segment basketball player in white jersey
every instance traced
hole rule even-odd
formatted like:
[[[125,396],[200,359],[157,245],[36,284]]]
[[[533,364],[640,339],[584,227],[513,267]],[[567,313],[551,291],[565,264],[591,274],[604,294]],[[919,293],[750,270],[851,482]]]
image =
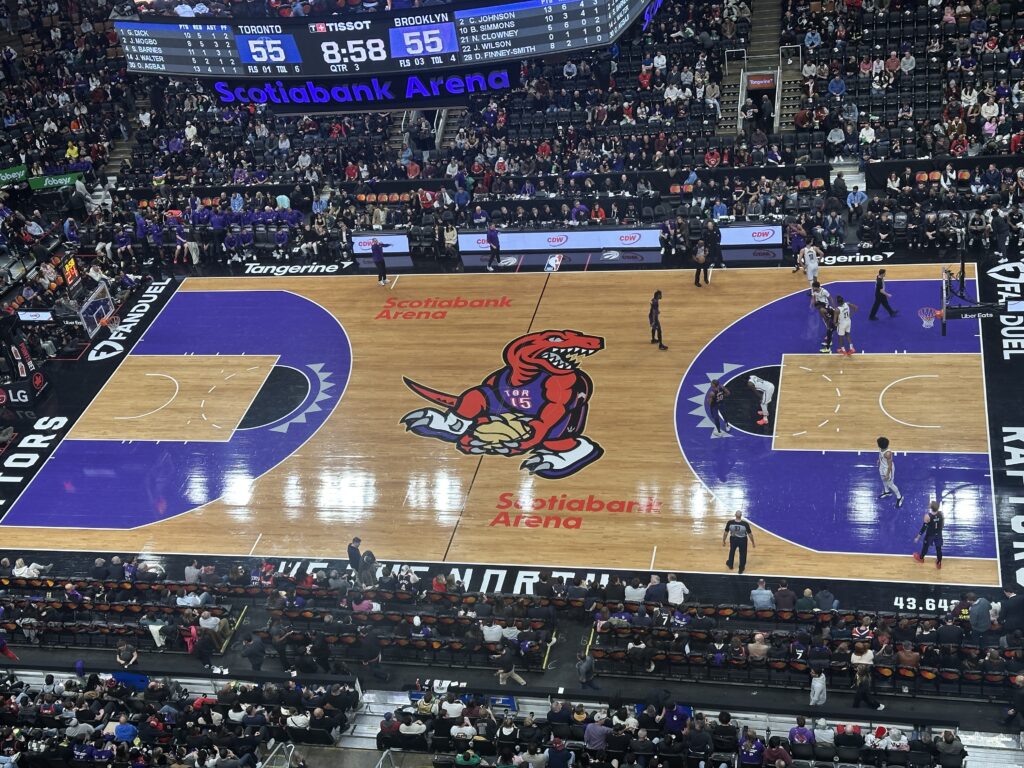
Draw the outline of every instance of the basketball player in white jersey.
[[[887,437],[879,437],[876,442],[879,449],[878,468],[883,487],[883,492],[878,498],[885,498],[892,495],[896,495],[896,507],[901,508],[904,502],[904,498],[899,489],[894,482],[894,454],[889,448],[890,443]]]
[[[816,280],[811,283],[810,297],[810,301],[812,308],[816,309],[826,323],[827,324],[826,316],[832,305],[832,299],[829,291],[825,288]]]
[[[817,279],[820,265],[820,258],[825,254],[822,250],[812,243],[808,243],[800,252],[800,257],[803,263],[805,273],[808,280],[809,284],[813,284]]]
[[[857,311],[857,306],[851,302],[846,302],[842,296],[836,296],[837,335],[840,345],[838,352],[845,355],[851,355],[855,353],[850,334],[852,322],[851,319],[851,314]],[[843,346],[844,342],[844,336],[847,346]]]
[[[768,424],[768,406],[774,396],[775,390],[775,385],[770,382],[753,375],[748,377],[747,386],[754,390],[760,398],[760,406],[757,412],[761,418],[756,422],[758,425],[763,426]]]

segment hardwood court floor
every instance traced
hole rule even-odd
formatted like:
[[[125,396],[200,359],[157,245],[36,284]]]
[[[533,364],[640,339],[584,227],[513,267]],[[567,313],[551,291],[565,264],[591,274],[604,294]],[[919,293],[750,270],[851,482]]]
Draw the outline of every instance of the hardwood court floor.
[[[780,402],[774,442],[774,449],[875,451],[879,426],[901,451],[986,453],[988,449],[981,354],[962,354],[864,354],[851,361],[836,355],[785,355],[780,389],[788,394]],[[956,393],[956,407],[948,406],[949,394]]]
[[[251,355],[244,357],[134,355],[128,357],[68,435],[72,439],[135,440],[228,441],[276,362],[275,357]],[[139,403],[138,413],[126,406],[130,403]]]
[[[174,519],[126,531],[69,530],[57,542],[52,531],[3,527],[6,546],[306,557],[343,557],[348,539],[357,534],[380,560],[581,566],[713,572],[725,572],[720,533],[733,508],[717,503],[687,464],[677,443],[674,414],[681,377],[700,350],[726,326],[777,298],[806,289],[806,280],[786,269],[734,270],[716,272],[713,285],[696,291],[689,271],[590,272],[586,273],[402,276],[392,288],[379,287],[371,277],[312,277],[189,279],[179,291],[288,290],[317,302],[341,320],[351,342],[354,366],[343,399],[324,426],[296,453],[252,484],[251,492],[229,502],[222,499]],[[403,376],[440,392],[459,394],[499,368],[504,344],[528,332],[566,329],[605,339],[603,349],[583,359],[581,368],[594,381],[585,435],[604,448],[604,457],[568,478],[547,481],[519,469],[523,457],[464,455],[448,443],[407,433],[399,419],[429,404],[403,384]],[[923,569],[908,557],[814,552],[759,529],[748,572],[807,577],[849,573],[878,579],[981,584],[999,583],[994,558],[948,558],[944,570]],[[115,391],[130,415],[145,414],[167,401],[166,383]],[[127,440],[133,428],[104,417],[106,396],[98,398],[75,429]],[[647,305],[655,289],[663,290],[662,317],[667,353],[648,343]],[[135,439],[187,434],[192,411],[146,427]],[[111,382],[130,382],[151,373],[178,374],[132,355]],[[825,268],[821,280],[872,281],[877,267]],[[889,279],[938,279],[938,265],[889,267]],[[788,403],[779,420],[791,433],[802,429]],[[949,402],[936,387],[919,387],[912,396]],[[974,447],[985,433],[982,421],[962,440]],[[892,412],[907,423],[925,417],[914,409]],[[238,423],[240,408],[225,406],[224,421]],[[894,381],[889,371],[869,376],[871,385]],[[242,404],[251,398],[255,380],[237,393]],[[211,364],[209,386],[223,378]],[[975,359],[963,369],[976,382]],[[861,395],[867,408],[877,392]]]

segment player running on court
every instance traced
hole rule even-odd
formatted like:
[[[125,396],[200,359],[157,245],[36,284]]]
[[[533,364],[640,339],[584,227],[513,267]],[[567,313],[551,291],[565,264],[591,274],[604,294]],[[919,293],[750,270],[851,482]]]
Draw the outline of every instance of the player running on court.
[[[880,499],[895,495],[897,509],[903,506],[904,498],[899,489],[894,482],[894,453],[889,449],[890,441],[884,436],[878,438],[876,442],[879,449],[877,464],[884,491],[879,497]]]
[[[825,254],[820,248],[812,243],[808,243],[801,251],[801,259],[808,282],[813,285],[817,280],[820,263],[820,258]]]
[[[753,375],[748,377],[747,386],[754,390],[760,398],[760,405],[757,413],[761,417],[756,423],[760,426],[768,425],[768,407],[775,393],[775,385],[770,382]]]
[[[839,354],[852,355],[855,351],[850,333],[852,323],[851,318],[851,314],[857,311],[857,306],[851,302],[846,302],[842,296],[836,296],[837,333],[839,338],[840,346],[838,350]],[[844,346],[844,337],[847,346]]]
[[[731,427],[721,410],[724,399],[730,395],[730,391],[720,384],[719,380],[716,379],[711,382],[711,387],[708,391],[706,401],[706,405],[715,425],[715,434],[721,434],[723,429],[722,424],[724,424],[724,430],[729,431]]]

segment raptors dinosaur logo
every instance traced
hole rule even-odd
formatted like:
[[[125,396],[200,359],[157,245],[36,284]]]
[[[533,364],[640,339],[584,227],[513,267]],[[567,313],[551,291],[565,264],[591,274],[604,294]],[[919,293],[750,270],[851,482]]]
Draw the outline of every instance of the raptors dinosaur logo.
[[[604,339],[571,330],[547,330],[522,336],[508,343],[503,351],[504,366],[486,377],[482,383],[458,395],[445,394],[405,378],[405,383],[413,392],[443,409],[427,407],[412,411],[401,419],[407,430],[419,435],[453,443],[463,453],[476,455],[527,456],[520,467],[542,478],[558,479],[570,476],[601,457],[604,449],[583,435],[593,384],[588,375],[578,369],[580,360],[604,348]]]

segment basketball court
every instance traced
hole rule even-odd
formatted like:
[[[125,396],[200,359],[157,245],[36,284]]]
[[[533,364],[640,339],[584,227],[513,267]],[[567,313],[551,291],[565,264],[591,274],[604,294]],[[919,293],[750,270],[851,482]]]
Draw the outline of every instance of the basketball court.
[[[977,320],[950,323],[948,337],[922,327],[915,310],[939,300],[939,266],[888,267],[898,318],[868,322],[876,267],[822,268],[821,283],[862,307],[852,320],[857,356],[818,355],[822,321],[808,303],[806,279],[785,269],[716,270],[712,286],[696,290],[689,270],[402,276],[387,288],[368,277],[190,278],[178,288],[19,496],[8,503],[0,527],[8,548],[339,558],[354,534],[383,561],[433,561],[725,573],[722,528],[737,508],[756,526],[750,573],[981,585],[999,583],[987,440],[984,378]],[[944,569],[923,568],[908,557],[927,502],[938,494],[948,514]],[[873,442],[881,434],[891,438],[905,507],[881,499]],[[768,426],[758,426],[746,376],[753,372],[778,384]],[[712,378],[731,389],[724,408],[734,430],[718,436],[702,403]],[[649,344],[648,301],[660,288],[666,353]]]

